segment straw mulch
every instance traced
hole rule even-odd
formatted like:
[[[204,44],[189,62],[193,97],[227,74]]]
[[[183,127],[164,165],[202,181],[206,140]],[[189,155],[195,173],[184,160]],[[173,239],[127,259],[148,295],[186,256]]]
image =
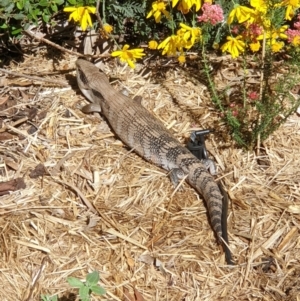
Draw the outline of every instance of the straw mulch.
[[[40,300],[41,294],[58,295],[63,300],[75,300],[77,291],[69,286],[66,280],[70,275],[84,280],[88,272],[99,271],[101,285],[108,291],[105,297],[93,296],[91,300],[131,300],[123,294],[127,290],[132,300],[142,300],[141,296],[134,298],[134,287],[146,300],[300,300],[300,198],[300,120],[295,114],[264,143],[265,152],[258,159],[254,153],[247,153],[235,147],[228,138],[218,115],[213,109],[205,86],[195,83],[174,68],[162,82],[156,82],[150,75],[147,79],[124,67],[106,65],[106,72],[119,80],[114,83],[116,89],[128,88],[131,96],[142,95],[144,105],[169,127],[182,143],[192,129],[214,127],[217,131],[207,139],[208,149],[218,165],[219,178],[223,178],[231,200],[228,217],[230,246],[236,265],[227,267],[223,251],[219,246],[209,224],[205,206],[202,199],[186,183],[176,193],[165,171],[143,160],[119,141],[99,114],[85,116],[80,109],[86,102],[76,85],[74,66],[75,58],[67,58],[59,62],[39,57],[26,57],[23,63],[11,63],[10,71],[65,81],[71,85],[64,88],[47,83],[38,83],[15,77],[8,77],[1,89],[1,101],[10,93],[14,105],[7,110],[2,109],[2,124],[1,135],[10,135],[1,140],[1,182],[22,177],[26,187],[0,197],[1,229],[0,300]],[[25,117],[24,123],[15,122]]]

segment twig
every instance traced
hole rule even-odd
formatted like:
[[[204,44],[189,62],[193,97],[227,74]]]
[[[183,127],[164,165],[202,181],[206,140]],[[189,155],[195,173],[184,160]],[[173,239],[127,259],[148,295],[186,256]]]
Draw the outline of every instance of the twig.
[[[72,50],[67,49],[52,42],[47,39],[40,37],[37,36],[32,32],[28,30],[23,31],[32,38],[33,38],[41,42],[43,42],[49,45],[62,51],[70,54],[75,55],[79,57],[84,57],[97,58],[110,57],[110,54],[91,55],[87,55],[72,51]]]
[[[21,77],[36,81],[48,82],[54,84],[62,86],[68,86],[70,85],[66,83],[61,81],[55,80],[39,77],[32,76],[24,74],[14,72],[6,70],[7,69],[0,68],[0,71],[8,74],[14,76]]]
[[[65,186],[67,186],[77,193],[77,194],[81,199],[86,206],[94,213],[97,214],[97,211],[94,206],[84,195],[77,187],[70,183],[66,181],[62,181],[53,178],[56,182],[61,184]]]
[[[108,37],[112,39],[116,44],[118,47],[119,48],[120,48],[117,41],[116,40],[117,38],[121,38],[120,37],[119,35],[114,35],[110,33],[105,32],[104,27],[103,29],[103,24],[102,20],[100,16],[99,10],[100,2],[102,0],[97,0],[96,9],[96,16],[99,23],[100,28],[104,31],[107,36]],[[105,11],[103,8],[103,17],[105,21]],[[102,3],[103,1],[103,6],[105,6],[105,2],[103,0]]]
[[[266,34],[264,30],[263,40],[262,51],[262,71],[260,79],[260,101],[262,101],[263,85],[264,73],[265,59],[266,41]],[[260,154],[261,134],[259,131],[257,139],[257,144],[256,155],[259,156]],[[258,125],[261,121],[261,113],[258,118]]]
[[[253,256],[255,243],[254,241],[256,233],[257,221],[256,219],[253,219],[252,222],[253,227],[251,233],[252,231],[252,235],[253,239],[252,241],[249,255],[247,259],[247,263],[244,277],[243,282],[243,287],[247,286],[246,285],[247,280],[249,275],[251,265],[254,260]]]
[[[22,123],[27,121],[28,119],[28,117],[24,117],[24,118],[18,120],[10,125],[12,127],[14,127]],[[5,125],[0,129],[0,133],[3,132],[4,132],[9,128]]]
[[[24,300],[27,301],[29,301],[33,299],[31,298],[38,281],[44,271],[46,266],[46,262],[50,262],[49,256],[48,255],[43,258],[43,259],[40,267],[32,282],[31,287],[29,291],[28,297]]]
[[[103,30],[103,23],[100,17],[99,11],[100,1],[101,0],[97,0],[96,11],[96,16],[99,23],[99,25]]]

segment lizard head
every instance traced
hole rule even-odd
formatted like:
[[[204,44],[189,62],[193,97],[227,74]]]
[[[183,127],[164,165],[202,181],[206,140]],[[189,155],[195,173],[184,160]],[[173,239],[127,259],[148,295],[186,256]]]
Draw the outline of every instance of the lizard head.
[[[78,59],[76,62],[76,71],[77,81],[80,88],[81,89],[89,89],[88,84],[89,80],[88,79],[89,69],[92,67],[90,66],[95,67],[91,63],[82,59]]]
[[[96,90],[93,86],[94,81],[96,81],[97,76],[101,76],[100,70],[95,66],[91,63],[87,61],[82,59],[78,59],[76,62],[76,73],[78,85],[81,91],[88,100],[93,103],[97,103],[100,99],[103,99],[102,95]]]

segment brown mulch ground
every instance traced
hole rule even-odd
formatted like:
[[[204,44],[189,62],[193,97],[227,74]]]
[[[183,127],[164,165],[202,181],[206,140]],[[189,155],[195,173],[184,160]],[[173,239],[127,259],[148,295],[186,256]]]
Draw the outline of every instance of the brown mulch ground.
[[[294,115],[264,143],[265,153],[259,158],[253,153],[242,151],[216,133],[208,137],[208,149],[218,164],[219,178],[223,178],[232,202],[228,215],[230,247],[237,265],[229,267],[210,227],[202,198],[186,184],[176,193],[165,172],[142,159],[122,144],[99,115],[85,115],[79,110],[86,102],[76,86],[74,66],[75,58],[68,57],[59,62],[39,57],[26,57],[23,63],[12,62],[10,68],[13,72],[30,74],[43,78],[47,77],[69,83],[69,87],[61,87],[50,84],[13,77],[3,78],[0,97],[1,106],[0,182],[21,178],[27,186],[0,197],[0,251],[0,300],[39,300],[41,294],[57,295],[63,300],[74,300],[75,290],[68,285],[66,278],[72,276],[84,280],[87,273],[99,270],[102,285],[107,291],[105,298],[92,296],[91,300],[127,300],[123,293],[126,288],[132,297],[134,288],[147,300],[300,300],[300,185],[300,118]],[[120,79],[114,83],[117,90],[126,87],[132,96],[142,95],[144,105],[158,117],[183,142],[192,129],[213,127],[220,118],[212,107],[205,86],[193,82],[175,68],[169,73],[166,80],[156,84],[151,77],[144,78],[133,71],[116,65],[106,67],[107,73]],[[89,203],[98,209],[94,212],[89,209]],[[224,131],[224,126],[220,125],[219,132]]]

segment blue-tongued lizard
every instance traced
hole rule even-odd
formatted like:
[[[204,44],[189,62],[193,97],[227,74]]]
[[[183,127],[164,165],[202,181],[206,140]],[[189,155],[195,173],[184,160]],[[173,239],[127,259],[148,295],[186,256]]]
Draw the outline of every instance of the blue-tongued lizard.
[[[228,205],[223,206],[223,196],[216,182],[203,163],[198,159],[173,136],[173,134],[138,101],[131,98],[114,89],[110,84],[106,75],[90,62],[79,58],[76,63],[77,73],[77,80],[79,87],[82,92],[91,103],[83,109],[87,113],[97,111],[104,115],[115,133],[124,143],[145,159],[157,165],[170,172],[171,178],[175,182],[186,175],[186,181],[200,193],[204,198],[206,202],[209,214],[211,225],[217,237],[218,242],[223,245],[228,263],[232,264],[230,253],[222,238],[226,233],[222,233],[222,221],[221,223],[222,209]]]

